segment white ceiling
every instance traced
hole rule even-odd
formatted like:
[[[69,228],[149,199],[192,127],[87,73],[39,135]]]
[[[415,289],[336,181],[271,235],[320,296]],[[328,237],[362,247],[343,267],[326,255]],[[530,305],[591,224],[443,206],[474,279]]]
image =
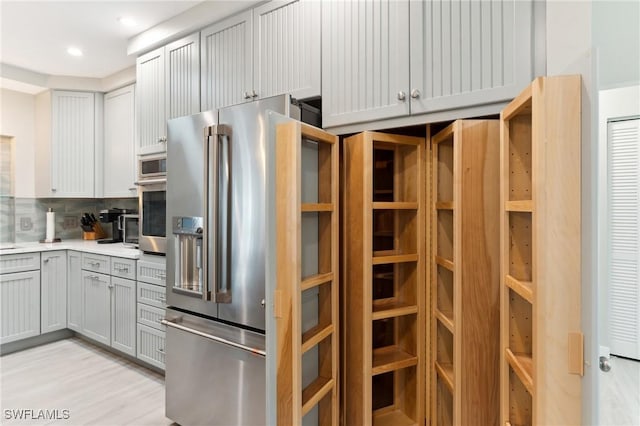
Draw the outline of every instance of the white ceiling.
[[[0,62],[45,74],[97,78],[103,78],[135,64],[135,56],[126,56],[128,39],[200,3],[200,1],[66,1],[47,1],[41,2],[0,0]],[[117,19],[123,16],[129,16],[135,19],[137,23],[135,27],[128,28],[121,25]],[[67,48],[72,45],[81,48],[85,54],[81,57],[72,57],[66,53]]]

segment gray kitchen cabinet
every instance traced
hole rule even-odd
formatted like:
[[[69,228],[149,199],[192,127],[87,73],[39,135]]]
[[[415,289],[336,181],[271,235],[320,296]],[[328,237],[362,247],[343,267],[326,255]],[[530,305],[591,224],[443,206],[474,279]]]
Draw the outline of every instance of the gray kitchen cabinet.
[[[166,152],[166,121],[171,118],[194,114],[200,111],[199,49],[199,40],[200,34],[196,33],[138,57],[137,61],[136,102],[137,119],[136,126],[137,154],[142,155]]]
[[[253,9],[253,51],[254,59],[253,86],[258,98],[262,98],[287,93],[298,99],[317,97],[321,95],[321,3],[315,0],[296,0],[292,1],[270,1]]]
[[[323,128],[360,122],[377,120],[408,115],[410,111],[409,76],[409,0],[377,0],[365,2],[332,1],[322,3],[322,86]]]
[[[533,79],[532,22],[532,2],[528,0],[448,0],[435,2],[410,1],[410,87],[411,115],[504,101],[514,98]]]
[[[82,315],[83,322],[82,333],[88,337],[96,341],[110,346],[111,340],[111,277],[107,275],[90,271],[82,270],[82,276],[83,292]]]
[[[82,263],[82,253],[75,251],[67,251],[67,328],[77,332],[82,333],[82,320],[83,292]]]
[[[202,110],[213,109],[281,94],[289,93],[295,98],[302,99],[321,96],[321,72],[320,3],[314,0],[269,1],[253,9],[238,14],[214,24],[201,31],[201,90]]]
[[[111,296],[111,346],[115,349],[136,357],[136,285],[135,281],[112,276],[110,288]]]
[[[7,343],[38,335],[40,334],[40,274],[39,265],[34,270],[4,274],[0,274],[0,344]],[[22,255],[10,255],[19,257]],[[33,256],[30,253],[27,257]],[[39,258],[39,254],[35,255]]]
[[[166,126],[165,103],[165,61],[164,46],[138,57],[136,63],[136,83],[137,87],[136,100],[136,146],[138,155],[166,152]]]
[[[252,11],[248,10],[212,25],[201,31],[201,90],[202,110],[216,109],[225,106],[253,100],[255,96],[253,92],[253,60],[252,43],[253,21]]]
[[[165,332],[138,323],[137,328],[138,347],[137,352],[137,358],[161,369],[165,369]]]
[[[133,84],[108,93],[104,97],[104,151],[101,156],[103,160],[103,191],[102,196],[106,198],[131,197],[137,196],[137,186],[133,183],[137,180],[135,144],[135,86]]]
[[[164,317],[166,297],[166,258],[160,256],[144,255],[137,263],[137,354],[137,358],[164,370],[164,358],[165,326],[160,323]]]
[[[96,144],[101,145],[101,125],[102,95],[88,92],[56,91],[39,94],[36,98],[36,115],[38,119],[36,123],[36,193],[37,197],[74,198],[91,198],[95,197],[96,172],[95,153]],[[100,118],[96,119],[98,110],[100,111]],[[100,106],[96,107],[98,98]]]
[[[531,0],[445,0],[436,2],[401,0],[375,0],[367,2],[327,2],[322,4],[322,77],[323,127],[331,127],[496,103],[513,98],[529,83],[533,75],[533,16]]]
[[[40,278],[41,286],[41,334],[67,328],[67,255],[66,250],[59,250],[57,251],[45,252],[41,254],[41,274]]]

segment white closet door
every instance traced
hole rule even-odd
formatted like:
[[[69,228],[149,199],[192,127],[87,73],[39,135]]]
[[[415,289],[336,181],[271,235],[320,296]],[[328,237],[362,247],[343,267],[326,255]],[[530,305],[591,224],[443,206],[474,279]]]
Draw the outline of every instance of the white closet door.
[[[636,119],[612,121],[607,124],[608,162],[607,190],[608,196],[608,241],[609,309],[611,345],[610,350],[612,354],[640,360],[640,201],[640,119]]]

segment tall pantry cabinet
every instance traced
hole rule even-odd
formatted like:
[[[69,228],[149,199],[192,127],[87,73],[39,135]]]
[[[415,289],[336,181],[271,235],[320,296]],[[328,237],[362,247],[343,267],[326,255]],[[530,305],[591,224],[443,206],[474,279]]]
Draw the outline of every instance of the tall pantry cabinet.
[[[538,77],[501,112],[501,277],[501,344],[500,363],[501,385],[501,423],[512,425],[581,424],[581,377],[583,373],[583,337],[581,331],[581,116],[581,76]]]
[[[344,424],[405,425],[419,425],[424,423],[424,357],[425,245],[426,239],[424,215],[424,138],[371,132],[366,132],[344,139],[345,202],[344,213],[344,290],[343,294],[344,366]]]
[[[458,120],[432,137],[432,176],[431,245],[431,316],[430,365],[431,425],[498,425],[499,379],[498,375],[499,343],[499,193],[499,146],[500,136],[498,120]]]

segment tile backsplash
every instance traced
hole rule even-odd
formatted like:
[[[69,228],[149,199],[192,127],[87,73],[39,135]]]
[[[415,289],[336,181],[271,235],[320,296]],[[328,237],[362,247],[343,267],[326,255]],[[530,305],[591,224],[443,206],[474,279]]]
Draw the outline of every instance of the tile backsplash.
[[[15,243],[40,241],[45,237],[46,219],[45,213],[51,208],[56,214],[56,227],[55,236],[63,240],[70,239],[82,239],[82,231],[80,224],[80,219],[84,212],[93,213],[97,218],[100,210],[110,208],[138,209],[138,198],[110,199],[49,199],[15,198],[14,223],[13,229],[3,229],[3,233],[15,232]],[[0,209],[1,216],[0,221],[6,227],[10,219],[3,216],[8,213],[5,209]],[[107,233],[110,238],[111,224],[104,224],[103,228]]]

